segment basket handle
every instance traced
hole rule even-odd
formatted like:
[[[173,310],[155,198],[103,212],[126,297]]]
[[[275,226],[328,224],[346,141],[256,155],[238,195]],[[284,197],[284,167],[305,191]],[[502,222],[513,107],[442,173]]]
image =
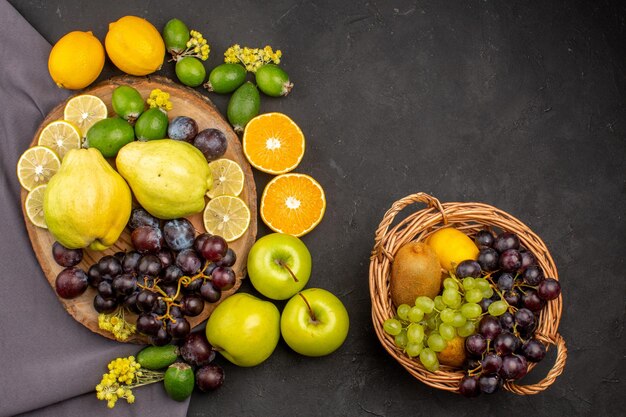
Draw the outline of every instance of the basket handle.
[[[409,195],[395,202],[385,214],[375,233],[375,244],[372,253],[372,258],[376,258],[383,255],[392,260],[392,257],[383,246],[383,242],[389,228],[400,211],[401,212],[406,207],[415,203],[421,203],[425,204],[430,208],[435,208],[441,213],[443,223],[447,225],[447,218],[442,205],[438,199],[428,194],[421,192]]]
[[[553,366],[543,380],[535,384],[529,385],[518,385],[509,381],[505,385],[507,390],[519,395],[531,395],[539,393],[548,388],[563,371],[567,357],[567,348],[564,340],[559,333],[552,337],[543,335],[537,333],[534,337],[547,344],[555,345],[557,349],[557,357]]]

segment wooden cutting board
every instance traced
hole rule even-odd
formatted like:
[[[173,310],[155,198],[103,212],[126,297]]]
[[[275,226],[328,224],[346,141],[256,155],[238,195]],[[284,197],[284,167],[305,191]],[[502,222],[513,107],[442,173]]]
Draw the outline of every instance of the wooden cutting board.
[[[240,140],[227,122],[208,98],[189,88],[178,85],[165,77],[141,77],[121,76],[106,81],[79,93],[94,95],[102,99],[107,106],[110,118],[114,113],[111,104],[112,91],[119,85],[129,85],[137,89],[144,99],[148,97],[151,91],[157,88],[170,93],[173,109],[167,114],[171,121],[175,116],[189,116],[197,122],[199,131],[208,128],[216,128],[225,133],[228,141],[228,147],[224,157],[235,161],[242,167],[245,178],[244,189],[240,196],[250,209],[251,215],[250,225],[245,235],[228,245],[237,253],[237,261],[233,268],[237,277],[237,284],[230,290],[223,293],[220,301],[237,291],[246,273],[247,255],[256,238],[257,228],[257,200],[256,189],[250,165],[243,154]],[[56,264],[52,256],[51,248],[55,240],[47,230],[34,226],[27,217],[24,211],[24,202],[28,192],[23,189],[21,194],[22,206],[26,226],[34,251],[46,278],[54,290],[56,277],[63,268]],[[94,332],[114,340],[113,334],[98,328],[98,314],[93,307],[93,300],[97,290],[90,287],[85,293],[76,299],[69,300],[58,298],[65,309],[79,322]],[[86,271],[103,256],[126,250],[132,250],[129,230],[126,228],[116,243],[107,250],[101,252],[85,249],[83,261],[78,265]],[[67,101],[64,101],[54,108],[40,125],[30,145],[36,145],[41,130],[52,121],[63,119],[63,110]],[[198,317],[187,317],[193,328],[208,318],[217,304],[205,303],[205,308]],[[188,217],[199,233],[205,232],[201,213]],[[147,337],[136,335],[126,341],[136,343],[146,343]],[[127,314],[128,320],[134,323],[136,319],[135,314]]]

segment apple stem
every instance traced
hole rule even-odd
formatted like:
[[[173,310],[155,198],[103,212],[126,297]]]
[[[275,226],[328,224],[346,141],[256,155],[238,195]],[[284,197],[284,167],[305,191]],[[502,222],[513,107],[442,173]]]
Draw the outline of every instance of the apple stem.
[[[295,282],[299,282],[299,281],[296,276],[286,263],[282,260],[278,260],[277,263],[282,267],[286,268],[294,280]]]
[[[303,300],[307,306],[311,319],[313,322],[317,322],[318,321],[308,301],[302,293],[298,293],[298,294]]]

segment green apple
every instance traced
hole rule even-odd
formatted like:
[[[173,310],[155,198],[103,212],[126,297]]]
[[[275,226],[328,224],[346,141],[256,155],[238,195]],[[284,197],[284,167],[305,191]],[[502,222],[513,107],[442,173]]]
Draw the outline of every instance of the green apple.
[[[250,280],[254,287],[263,295],[274,300],[284,300],[293,296],[305,287],[310,277],[311,271],[311,255],[304,243],[299,238],[286,234],[274,233],[264,236],[255,242],[248,254],[247,269]]]
[[[238,293],[227,298],[218,305],[212,313],[207,322],[206,329],[206,336],[211,345],[223,356],[235,365],[246,367],[256,366],[266,360],[272,353],[277,345],[280,335],[280,314],[275,305],[270,302],[261,300],[249,294],[243,293]]]
[[[330,354],[341,346],[347,337],[349,326],[349,319],[347,311],[342,303],[335,295],[323,289],[311,288],[301,292],[290,299],[284,308],[281,318],[281,333],[286,343],[295,351],[303,355],[316,357]]]

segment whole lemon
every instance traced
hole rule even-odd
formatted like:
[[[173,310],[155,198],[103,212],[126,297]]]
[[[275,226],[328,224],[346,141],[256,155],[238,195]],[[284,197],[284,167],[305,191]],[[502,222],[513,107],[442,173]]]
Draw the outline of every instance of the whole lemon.
[[[50,53],[48,63],[49,73],[56,84],[61,88],[71,89],[75,90],[84,88],[96,80],[103,68],[104,64],[104,49],[100,41],[91,32],[73,31],[65,35],[55,44]]]
[[[126,73],[139,76],[150,74],[161,68],[165,54],[165,45],[158,30],[149,22],[142,18],[134,16],[125,16],[114,22],[109,24],[109,30],[105,39],[105,45],[107,53],[112,62],[121,70]]]

